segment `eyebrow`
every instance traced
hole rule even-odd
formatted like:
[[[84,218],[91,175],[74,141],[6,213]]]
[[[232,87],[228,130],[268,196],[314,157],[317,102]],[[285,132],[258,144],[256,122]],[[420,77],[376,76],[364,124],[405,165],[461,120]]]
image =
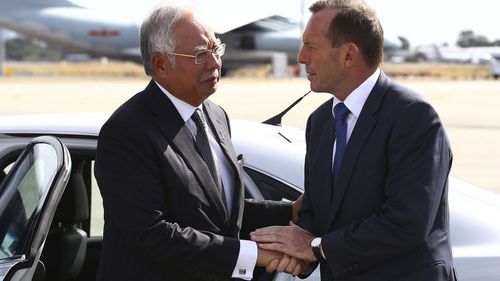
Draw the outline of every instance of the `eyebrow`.
[[[202,51],[206,51],[208,49],[206,45],[199,45],[193,48],[193,52],[196,53]]]
[[[208,50],[208,47],[205,45],[199,45],[195,47],[194,46],[193,51],[194,53]],[[216,38],[213,44],[214,46],[215,47],[220,45],[221,44],[221,40],[218,38]]]

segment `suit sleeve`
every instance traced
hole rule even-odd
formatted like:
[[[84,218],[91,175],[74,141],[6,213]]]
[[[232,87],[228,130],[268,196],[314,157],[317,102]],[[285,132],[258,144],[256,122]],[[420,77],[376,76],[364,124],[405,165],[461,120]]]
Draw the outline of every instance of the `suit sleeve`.
[[[299,220],[297,224],[301,228],[306,230],[314,235],[318,235],[314,227],[315,223],[315,219],[312,200],[311,202],[308,185],[309,186],[308,178],[309,180],[309,172],[308,159],[309,155],[306,153],[305,157],[304,166],[304,191],[302,205],[299,214]],[[319,263],[309,264],[308,272],[299,276],[302,279],[306,278],[315,270]],[[311,123],[311,115],[307,122],[305,137],[307,146],[309,143]]]
[[[245,201],[241,233],[241,237],[245,239],[249,239],[249,233],[256,229],[268,226],[277,225],[288,225],[292,218],[292,208],[290,202],[286,202],[267,200],[262,200],[246,199]]]
[[[401,255],[414,249],[426,241],[433,230],[434,222],[443,218],[437,218],[440,205],[445,205],[446,190],[448,174],[451,166],[451,153],[446,135],[437,114],[428,103],[420,102],[414,102],[407,105],[394,119],[394,125],[389,133],[388,141],[386,146],[387,168],[387,174],[383,188],[386,198],[381,209],[365,219],[334,231],[323,236],[322,245],[328,265],[335,275],[341,274],[347,265],[354,265],[359,270],[370,267]],[[440,212],[439,216],[446,215]],[[365,189],[370,188],[369,183]]]
[[[230,277],[236,262],[239,250],[239,239],[225,237],[206,231],[202,231],[189,227],[181,227],[177,223],[168,221],[165,203],[165,189],[160,167],[163,163],[157,159],[162,156],[161,152],[155,151],[154,138],[148,137],[148,130],[136,126],[130,121],[119,120],[115,119],[111,120],[102,128],[99,139],[95,168],[95,172],[103,198],[106,225],[105,234],[114,237],[124,244],[118,246],[128,248],[130,255],[135,255],[154,264],[162,265],[179,270],[185,269],[189,274],[206,279],[226,278]]]
[[[298,225],[302,228],[313,234],[317,234],[314,227],[314,217],[313,204],[310,199],[309,190],[308,185],[309,187],[309,167],[308,162],[309,164],[308,158],[309,156],[307,152],[305,156],[304,167],[304,192],[302,204],[299,214],[299,218]],[[305,138],[306,136],[306,145],[309,145],[309,142],[312,116],[310,116],[307,122]]]

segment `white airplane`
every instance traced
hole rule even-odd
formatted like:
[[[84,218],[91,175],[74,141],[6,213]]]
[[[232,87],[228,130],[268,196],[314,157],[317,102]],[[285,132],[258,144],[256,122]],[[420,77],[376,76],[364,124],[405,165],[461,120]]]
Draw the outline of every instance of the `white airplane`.
[[[462,63],[485,64],[490,63],[497,58],[500,57],[500,47],[496,46],[474,47],[443,46],[442,46],[433,44],[429,45],[421,45],[416,47],[414,53],[418,62],[432,62],[455,63]]]
[[[92,54],[108,56],[135,56],[139,55],[138,42],[138,24],[131,20],[125,21],[110,14],[103,14],[84,8],[66,0],[22,0],[18,1],[0,0],[0,26],[30,37],[34,37],[58,46]]]
[[[120,3],[116,3],[116,9],[105,11],[83,6],[67,0],[0,0],[0,26],[12,30],[29,37],[34,37],[55,45],[81,52],[99,56],[119,57],[129,59],[140,60],[139,37],[140,24],[147,11],[123,12],[120,8]],[[216,7],[223,1],[211,1],[209,5],[200,1],[183,1],[194,7],[202,21],[210,25],[222,40],[228,45],[225,63],[230,59],[252,59],[266,56],[267,52],[286,52],[294,61],[301,43],[300,39],[301,33],[300,26],[290,21],[285,17],[273,16],[272,11],[265,9],[257,13],[237,13],[229,14],[223,10]]]
[[[148,10],[154,7],[154,3],[140,3],[142,10],[136,7],[127,11],[124,6],[125,2],[118,2],[106,11],[95,7],[84,6],[76,0],[0,0],[0,26],[30,37],[34,37],[55,45],[97,56],[115,57],[140,61],[139,36],[139,27]],[[301,45],[302,28],[299,21],[294,21],[287,17],[277,15],[276,11],[293,10],[301,11],[302,1],[297,1],[296,9],[287,1],[274,0],[271,4],[267,0],[239,1],[214,0],[210,1],[194,0],[169,0],[192,6],[200,19],[213,28],[215,32],[228,46],[224,58],[224,66],[230,68],[243,63],[269,61],[276,52],[285,53],[289,62],[294,63]],[[386,48],[392,48],[399,45],[386,40]],[[107,3],[108,5],[113,2],[106,1],[99,4]],[[250,10],[251,6],[259,8]],[[247,11],[240,7],[248,7]]]

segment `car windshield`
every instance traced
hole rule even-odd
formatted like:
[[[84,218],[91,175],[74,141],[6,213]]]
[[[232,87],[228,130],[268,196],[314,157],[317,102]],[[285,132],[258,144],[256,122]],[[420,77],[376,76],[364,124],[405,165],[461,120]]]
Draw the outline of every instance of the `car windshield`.
[[[26,252],[26,247],[34,228],[41,206],[39,202],[43,202],[44,197],[47,195],[51,183],[57,172],[57,155],[55,149],[50,145],[41,143],[37,143],[19,157],[16,164],[2,183],[0,187],[1,196],[0,199],[0,259],[4,259],[22,255]]]

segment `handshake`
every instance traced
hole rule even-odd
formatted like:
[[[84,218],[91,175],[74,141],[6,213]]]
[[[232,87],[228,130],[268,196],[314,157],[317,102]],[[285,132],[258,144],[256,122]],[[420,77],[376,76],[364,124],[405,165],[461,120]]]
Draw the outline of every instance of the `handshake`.
[[[257,266],[265,267],[267,272],[285,272],[294,275],[304,274],[310,271],[309,265],[317,260],[311,249],[311,241],[315,238],[312,234],[296,225],[292,221],[288,226],[272,226],[258,229],[250,233],[251,239],[258,243],[258,249]]]
[[[265,267],[267,272],[285,272],[294,275],[304,274],[310,271],[310,264],[317,261],[311,249],[311,241],[316,237],[295,224],[298,220],[298,213],[302,204],[302,195],[297,200],[292,203],[292,218],[293,222],[290,222],[289,226],[272,226],[258,229],[250,233],[251,239],[258,243],[258,249],[257,266],[261,267]]]

